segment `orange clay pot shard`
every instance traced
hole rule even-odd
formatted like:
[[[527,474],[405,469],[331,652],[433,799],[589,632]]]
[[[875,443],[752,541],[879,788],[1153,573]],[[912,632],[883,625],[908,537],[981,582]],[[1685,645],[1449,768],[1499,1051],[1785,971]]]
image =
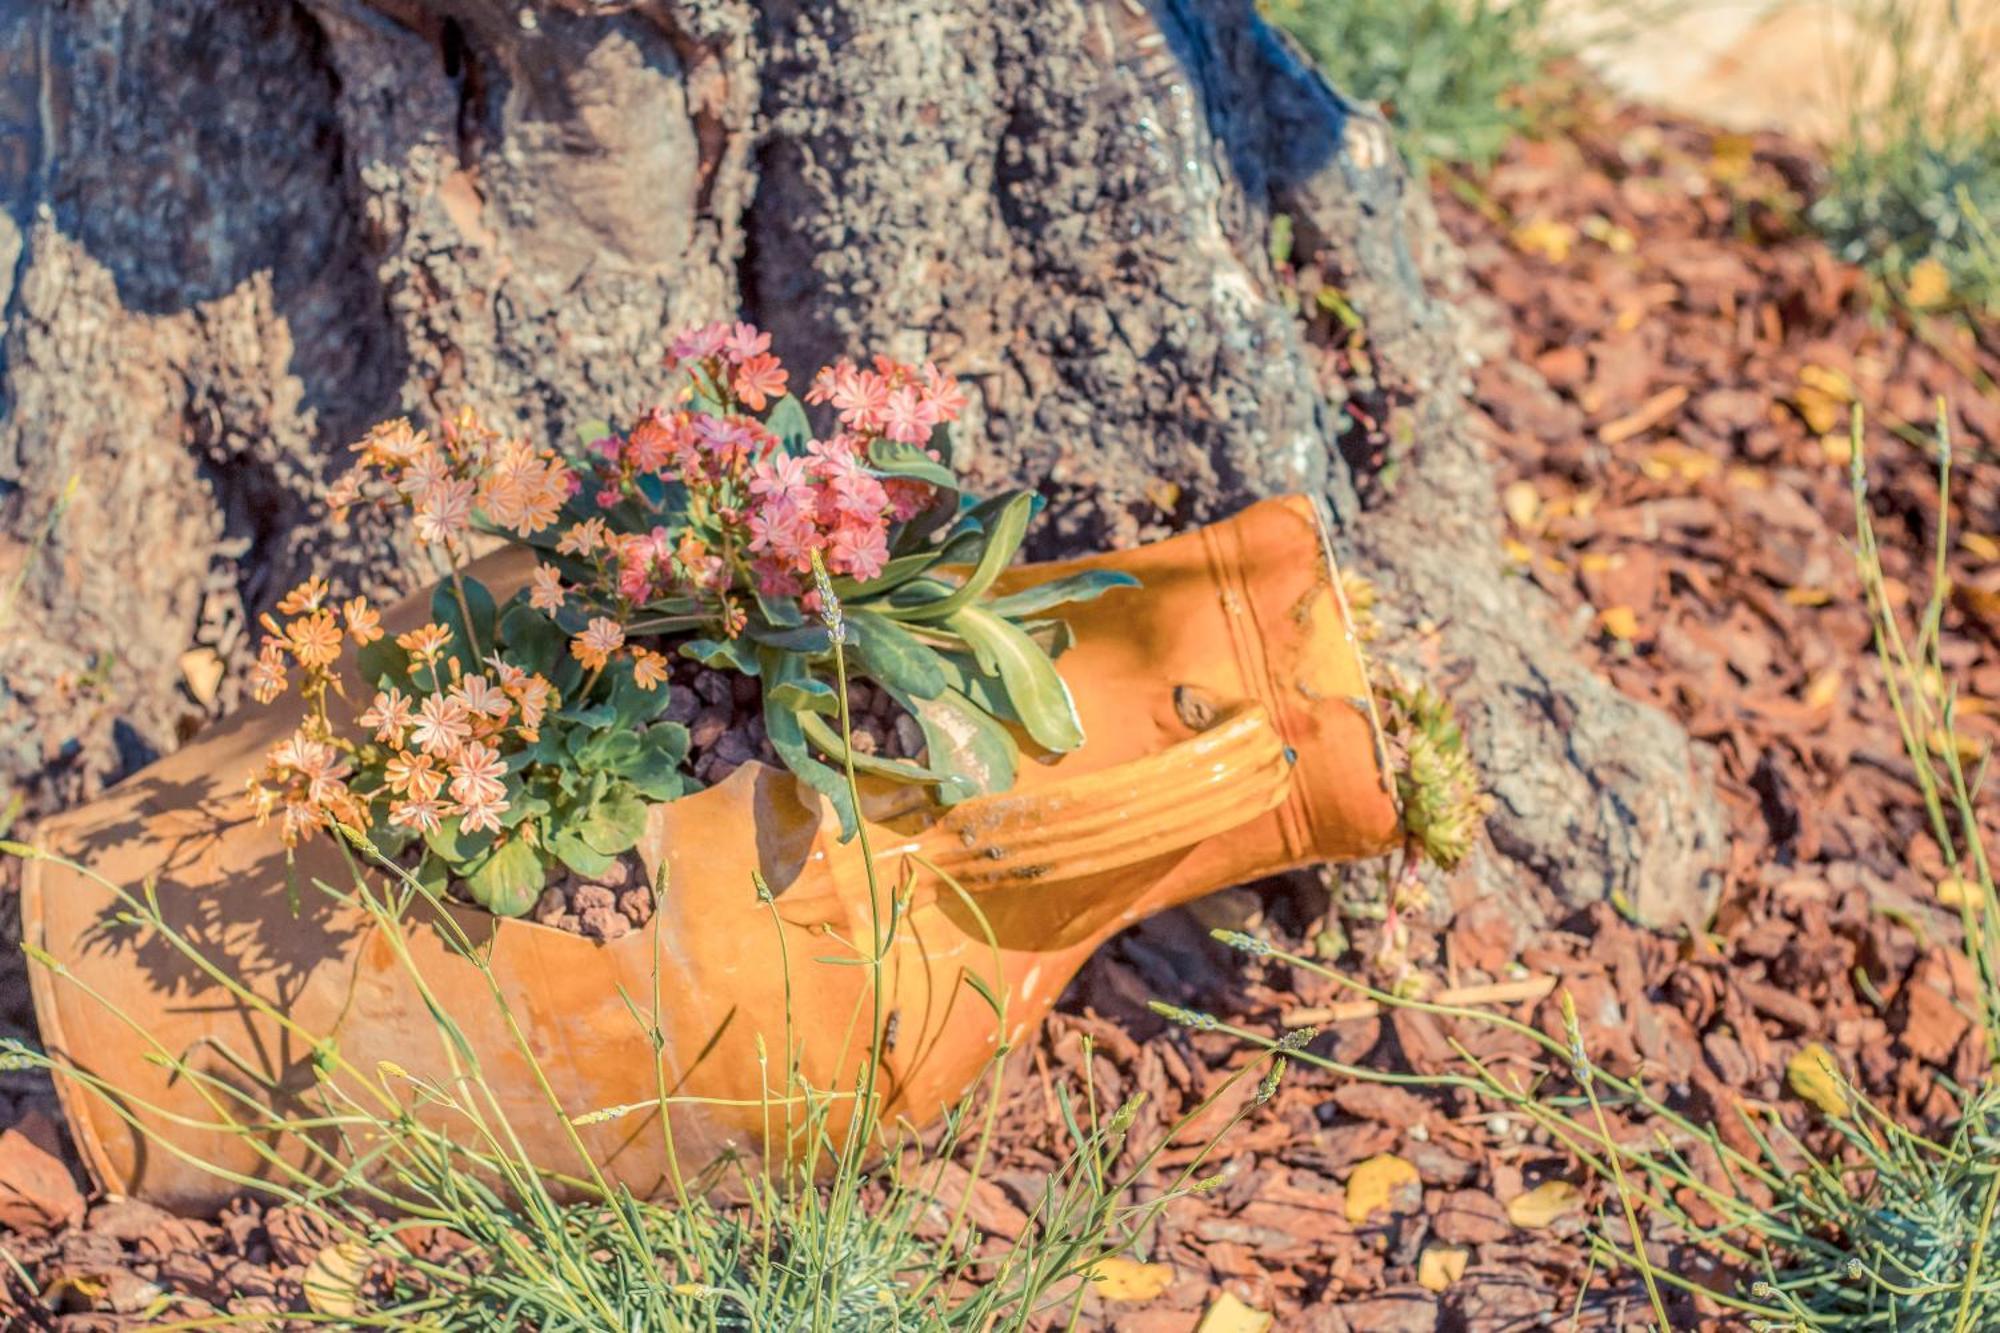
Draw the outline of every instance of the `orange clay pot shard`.
[[[1018,589],[1084,567],[1111,567],[1137,575],[1138,586],[1065,609],[1076,645],[1061,659],[1088,741],[1054,762],[1024,762],[1015,788],[943,811],[874,787],[865,806],[885,915],[891,894],[906,901],[883,970],[885,1114],[924,1123],[957,1101],[987,1065],[1001,1033],[970,977],[1004,997],[1009,1045],[1019,1044],[1100,942],[1132,922],[1213,890],[1300,865],[1377,854],[1399,835],[1363,668],[1328,551],[1322,518],[1299,497],[1259,503],[1234,518],[1153,546],[1011,573],[1005,586]],[[316,1049],[336,1050],[346,1070],[382,1070],[447,1082],[452,1057],[396,944],[360,908],[313,888],[353,883],[342,849],[324,838],[301,848],[289,876],[275,828],[251,823],[243,783],[296,720],[284,707],[248,708],[175,755],[45,826],[43,847],[130,888],[156,883],[160,909],[179,933],[267,1002],[286,1022],[228,992],[156,934],[134,934],[103,886],[47,859],[28,862],[22,889],[25,938],[55,963],[30,969],[40,1030],[50,1050],[85,1073],[58,1082],[83,1158],[103,1188],[182,1208],[213,1207],[234,1190],[200,1161],[246,1176],[269,1176],[268,1151],[299,1160],[304,1146],[283,1135],[258,1140],[217,1128],[204,1095],[224,1083],[307,1115],[315,1105]],[[657,924],[607,943],[453,906],[455,917],[487,949],[495,981],[556,1097],[569,1116],[638,1103],[641,1109],[576,1129],[608,1177],[657,1196],[669,1183],[650,1042],[641,1023],[657,993],[675,1156],[685,1172],[730,1149],[756,1150],[768,1124],[783,1125],[766,1092],[782,1095],[784,1051],[817,1090],[852,1087],[870,1044],[870,969],[850,961],[870,938],[871,905],[861,843],[838,841],[838,823],[821,799],[787,773],[753,762],[724,782],[653,810],[639,853],[650,874],[665,874]],[[460,1029],[532,1159],[569,1174],[580,1167],[485,981],[413,907],[410,928],[398,934],[410,962]],[[494,556],[477,573],[503,598],[526,578],[524,553]],[[210,1078],[173,1076],[154,1057],[179,1055]],[[420,622],[423,602],[389,616],[391,634]],[[450,1123],[391,1073],[404,1104]]]

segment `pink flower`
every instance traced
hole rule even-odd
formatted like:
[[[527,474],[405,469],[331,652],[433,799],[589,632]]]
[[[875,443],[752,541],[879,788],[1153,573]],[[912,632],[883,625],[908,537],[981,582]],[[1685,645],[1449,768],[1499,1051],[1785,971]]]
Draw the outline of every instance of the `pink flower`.
[[[808,514],[798,507],[787,503],[773,503],[762,506],[750,516],[751,550],[767,553],[780,562],[803,570],[810,567],[809,552],[820,545],[819,535]]]
[[[909,444],[921,444],[927,441],[937,419],[930,403],[913,386],[903,386],[890,393],[882,413],[883,431],[890,439]]]
[[[909,478],[889,478],[883,484],[889,500],[889,512],[895,521],[904,522],[910,520],[930,506],[936,495],[936,488],[928,483]]]
[[[851,429],[865,433],[879,430],[889,403],[890,387],[884,376],[874,372],[854,370],[850,367],[846,376],[835,381],[829,398],[838,411],[841,422]]]
[[[949,374],[940,370],[932,363],[926,362],[922,369],[926,401],[932,410],[936,421],[945,422],[955,421],[966,409],[968,401],[957,380]]]
[[[781,502],[799,506],[810,503],[812,480],[807,460],[781,453],[760,461],[752,466],[747,487],[753,496],[765,497],[773,502]]]
[[[672,340],[668,357],[669,365],[706,360],[721,351],[731,331],[727,323],[714,323],[708,325],[683,331]]]
[[[770,345],[770,335],[745,322],[737,322],[728,335],[721,350],[725,357],[736,364],[741,365],[768,352]]]
[[[888,506],[888,495],[881,482],[865,473],[857,471],[836,479],[830,487],[834,522],[855,519],[875,522]]]
[[[835,531],[830,547],[830,564],[834,570],[865,582],[878,576],[889,561],[889,550],[885,533],[881,527],[872,525],[845,525]]]

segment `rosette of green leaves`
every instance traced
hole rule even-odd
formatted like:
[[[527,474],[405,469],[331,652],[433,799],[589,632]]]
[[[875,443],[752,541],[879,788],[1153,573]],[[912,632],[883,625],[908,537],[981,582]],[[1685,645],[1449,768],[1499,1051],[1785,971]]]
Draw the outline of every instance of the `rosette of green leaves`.
[[[660,719],[671,697],[664,681],[650,690],[636,684],[630,660],[616,659],[593,678],[568,650],[569,631],[518,595],[503,609],[475,578],[441,584],[432,600],[432,619],[452,631],[450,648],[465,669],[497,652],[505,662],[549,679],[562,700],[544,719],[535,742],[505,752],[507,809],[499,832],[464,833],[455,817],[423,836],[425,852],[417,877],[441,890],[448,876],[463,877],[477,902],[499,915],[516,916],[530,909],[557,865],[589,878],[603,873],[643,835],[648,803],[671,800],[691,785],[681,770],[690,743],[686,727]],[[361,651],[361,669],[375,688],[395,685],[413,694],[429,693],[434,683],[421,667],[413,675],[407,654],[385,638]],[[415,840],[406,829],[377,829],[377,843],[394,853]]]

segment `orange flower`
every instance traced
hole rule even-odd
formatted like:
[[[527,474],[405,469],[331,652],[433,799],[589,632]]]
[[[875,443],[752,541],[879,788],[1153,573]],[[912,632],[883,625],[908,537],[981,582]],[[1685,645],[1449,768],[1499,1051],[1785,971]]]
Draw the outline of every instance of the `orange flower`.
[[[385,766],[385,781],[391,791],[415,800],[427,800],[435,797],[443,786],[444,774],[435,767],[432,755],[403,751],[391,757]]]
[[[534,608],[552,614],[564,605],[566,595],[562,585],[560,572],[552,566],[539,564],[532,577],[532,588],[530,594],[530,603]]]
[[[605,546],[610,535],[601,519],[593,517],[577,524],[568,529],[556,545],[559,554],[588,555]]]
[[[263,641],[258,658],[250,673],[250,682],[254,698],[260,703],[268,704],[286,690],[288,682],[284,641],[267,635]]]
[[[463,704],[435,692],[424,699],[411,738],[426,754],[449,757],[470,737],[471,727]]]
[[[397,645],[411,654],[413,658],[427,665],[434,663],[451,641],[453,636],[450,630],[435,623],[431,623],[399,636],[396,641]]]
[[[341,634],[331,611],[319,610],[289,623],[286,629],[289,648],[301,665],[310,669],[328,667],[338,660],[341,647]]]
[[[309,578],[289,591],[276,607],[281,614],[290,616],[317,610],[322,606],[331,588],[325,579],[315,576]]]
[[[361,714],[357,720],[363,726],[373,728],[376,741],[398,747],[402,745],[404,732],[414,723],[412,701],[394,686],[376,694],[369,709]]]
[[[596,617],[590,621],[583,632],[574,637],[571,644],[572,654],[586,667],[594,671],[603,669],[611,654],[624,644],[624,631],[618,623],[605,617]]]
[[[370,607],[365,597],[356,596],[343,604],[343,613],[348,632],[358,646],[365,646],[384,637],[379,614]]]
[[[390,823],[395,826],[414,828],[424,832],[435,831],[440,827],[441,806],[433,796],[413,799],[392,805],[390,811]]]
[[[642,688],[650,691],[668,679],[669,664],[666,658],[657,652],[645,649],[635,649],[633,655],[635,682]]]

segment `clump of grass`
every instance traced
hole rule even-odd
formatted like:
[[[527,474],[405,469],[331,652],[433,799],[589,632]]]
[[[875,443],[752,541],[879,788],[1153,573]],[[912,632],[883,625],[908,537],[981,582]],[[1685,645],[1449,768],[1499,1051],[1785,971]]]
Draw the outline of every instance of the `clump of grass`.
[[[191,961],[239,1003],[315,1053],[318,1080],[303,1109],[249,1058],[223,1050],[228,1078],[153,1040],[151,1058],[201,1091],[207,1118],[182,1128],[220,1132],[250,1145],[262,1164],[260,1179],[213,1170],[224,1183],[305,1212],[324,1226],[335,1261],[308,1269],[305,1294],[319,1320],[345,1328],[460,1330],[777,1330],[822,1333],[904,1330],[1014,1330],[1074,1323],[1099,1263],[1142,1246],[1162,1209],[1213,1182],[1198,1178],[1219,1138],[1274,1091],[1284,1053],[1240,1068],[1147,1148],[1128,1143],[1143,1095],[1107,1108],[1088,1085],[1081,1105],[1061,1094],[1067,1153],[1007,1247],[984,1246],[967,1216],[1002,1099],[1008,1007],[993,940],[994,983],[969,983],[994,1013],[997,1049],[983,1087],[952,1112],[935,1142],[908,1126],[880,1127],[879,1049],[871,1049],[856,1089],[810,1087],[794,1051],[764,1052],[770,1148],[683,1173],[673,1147],[670,1087],[639,1105],[580,1110],[559,1105],[530,1039],[508,1011],[487,959],[435,891],[345,829],[351,884],[311,887],[367,911],[373,930],[422,989],[451,1078],[421,1078],[393,1064],[357,1069],[332,1034],[308,1031],[171,924],[149,886],[135,892],[65,860],[117,897],[125,921]],[[512,1051],[568,1134],[569,1162],[530,1160],[481,1056],[422,978],[409,938],[431,930],[482,977],[512,1036]],[[639,1199],[599,1170],[576,1127],[652,1111],[670,1166],[671,1198]],[[163,1114],[72,1062],[11,1042],[0,1044],[0,1064],[43,1068],[102,1098],[143,1135],[141,1116]],[[1260,1088],[1190,1160],[1134,1191],[1170,1147],[1242,1079],[1263,1077]],[[855,961],[880,979],[897,921],[877,915]],[[662,1049],[658,987],[650,1006],[631,998],[635,1050]],[[411,1245],[412,1228],[440,1228],[464,1242],[470,1262]],[[947,1167],[957,1161],[970,1175],[955,1206],[939,1204]],[[838,602],[820,580],[837,661],[844,641]],[[214,1328],[218,1318],[166,1319],[162,1300],[153,1328]],[[31,963],[65,975],[62,961],[30,945]],[[145,1021],[98,997],[120,1021],[144,1037]],[[876,904],[883,901],[863,829],[862,855]],[[837,670],[839,723],[847,735],[846,671]],[[47,857],[27,844],[0,842],[0,853]],[[156,1150],[187,1159],[174,1140],[149,1136]]]
[[[1344,93],[1380,104],[1397,131],[1405,154],[1419,169],[1434,164],[1489,166],[1526,120],[1511,94],[1536,78],[1561,51],[1548,34],[1542,0],[1263,0],[1265,16],[1294,35]]]
[[[2000,311],[2000,145],[2000,75],[1990,34],[1982,40],[1966,18],[1971,8],[1932,0],[1856,0],[1860,32],[1851,56],[1835,70],[1848,124],[1841,141],[1831,147],[1826,187],[1807,212],[1809,220],[1843,258],[1866,267],[1894,295],[1916,308],[1961,307],[1977,312]]]

